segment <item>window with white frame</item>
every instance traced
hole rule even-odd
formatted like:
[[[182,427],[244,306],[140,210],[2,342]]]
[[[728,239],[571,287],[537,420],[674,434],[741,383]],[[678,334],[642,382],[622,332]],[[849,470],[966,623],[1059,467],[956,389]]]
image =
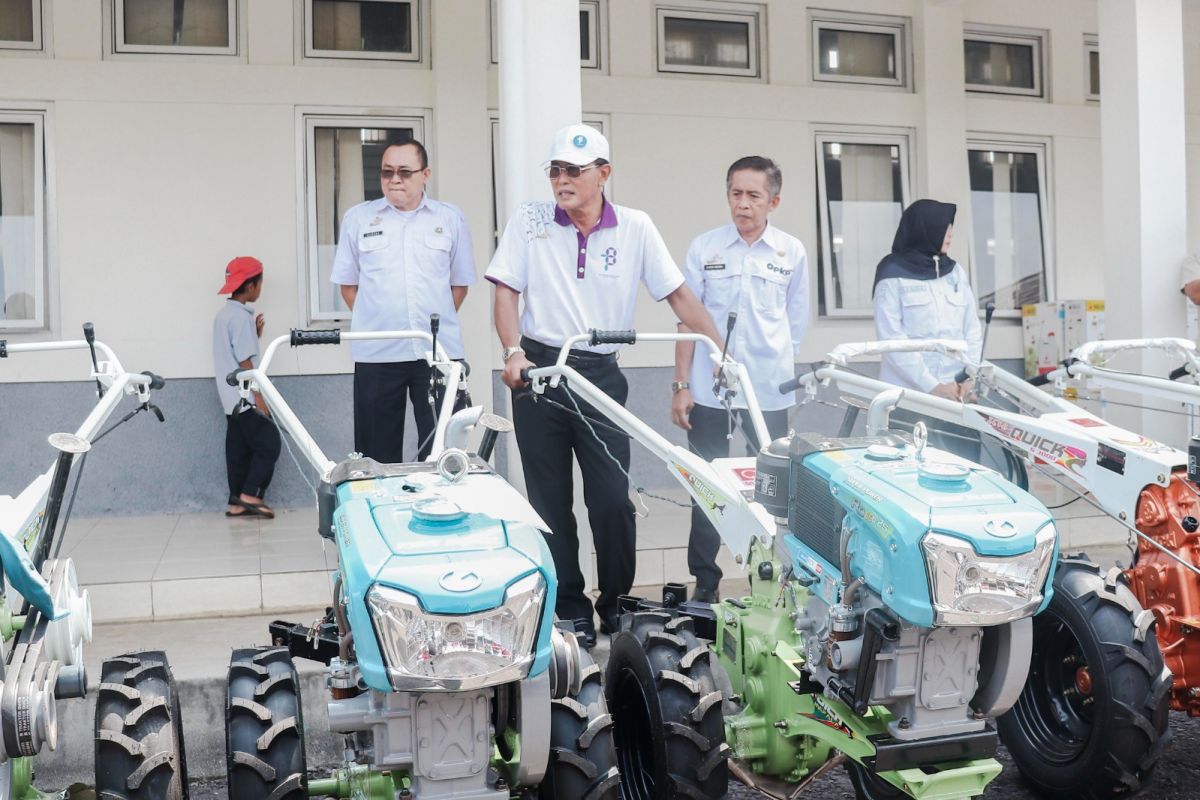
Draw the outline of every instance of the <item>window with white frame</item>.
[[[42,50],[42,0],[0,0],[0,49]]]
[[[967,91],[1043,97],[1043,75],[1045,32],[1020,29],[973,26],[966,29],[964,37],[965,79]]]
[[[1087,100],[1100,100],[1100,63],[1098,37],[1093,35],[1088,35],[1084,37],[1085,77],[1085,95]]]
[[[702,11],[699,6],[656,6],[658,66],[659,72],[671,72],[750,77],[760,77],[760,36],[761,13],[752,6],[738,7],[707,3]]]
[[[971,250],[972,284],[981,306],[991,299],[999,310],[1018,310],[1024,305],[1052,299],[1047,239],[1050,228],[1048,221],[1046,145],[984,140],[968,140],[968,161],[971,207]]]
[[[341,297],[338,286],[329,282],[343,216],[352,206],[382,197],[380,173],[383,152],[391,144],[424,139],[425,121],[424,116],[341,116],[309,115],[303,117],[305,141],[304,174],[307,245],[307,271],[309,294],[308,314],[311,321],[348,319],[350,314]]]
[[[818,176],[819,252],[819,311],[822,316],[859,316],[872,314],[872,296],[875,268],[881,258],[889,252],[902,211],[910,199],[908,160],[909,136],[905,134],[861,134],[841,132],[823,132],[816,136]]]
[[[44,328],[45,228],[44,121],[41,113],[0,111],[0,330]]]
[[[582,69],[604,70],[603,52],[607,26],[607,0],[579,0],[580,47],[580,64]],[[497,16],[498,12],[496,0],[490,0],[490,62],[498,65],[499,57],[497,26]]]
[[[183,53],[207,55],[237,55],[237,0],[114,0],[110,0],[112,20],[114,53]]]
[[[312,58],[344,58],[417,61],[421,60],[421,18],[419,0],[305,0],[305,56]]]
[[[810,15],[812,32],[813,80],[904,87],[908,84],[907,49],[909,22],[904,18],[842,12],[815,11]]]

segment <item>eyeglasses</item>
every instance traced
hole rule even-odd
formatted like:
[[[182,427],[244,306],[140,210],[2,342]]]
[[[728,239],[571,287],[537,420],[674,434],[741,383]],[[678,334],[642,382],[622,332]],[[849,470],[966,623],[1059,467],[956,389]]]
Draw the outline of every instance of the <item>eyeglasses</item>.
[[[551,164],[545,168],[550,179],[557,179],[563,172],[570,178],[579,178],[583,172],[601,166],[595,162],[584,166],[574,165],[563,165]]]
[[[380,176],[383,181],[390,181],[396,178],[403,182],[409,181],[416,175],[425,170],[415,170],[399,169],[395,170],[386,168],[380,170]]]

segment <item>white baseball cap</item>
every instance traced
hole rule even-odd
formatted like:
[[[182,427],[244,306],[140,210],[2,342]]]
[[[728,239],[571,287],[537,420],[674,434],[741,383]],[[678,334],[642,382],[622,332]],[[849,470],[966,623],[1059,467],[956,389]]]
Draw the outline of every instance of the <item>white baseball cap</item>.
[[[600,159],[610,161],[609,142],[598,130],[581,123],[567,126],[559,130],[555,135],[547,163],[558,161],[583,166]]]

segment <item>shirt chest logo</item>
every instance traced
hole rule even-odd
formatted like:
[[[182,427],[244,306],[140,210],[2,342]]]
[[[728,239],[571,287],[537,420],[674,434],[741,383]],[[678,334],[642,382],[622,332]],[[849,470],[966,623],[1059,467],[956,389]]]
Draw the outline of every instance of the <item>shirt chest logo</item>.
[[[780,266],[772,262],[768,262],[766,265],[767,270],[785,277],[790,276],[793,271],[792,269]]]
[[[615,247],[609,246],[603,253],[603,258],[606,272],[612,267],[616,266],[617,256],[617,251]]]

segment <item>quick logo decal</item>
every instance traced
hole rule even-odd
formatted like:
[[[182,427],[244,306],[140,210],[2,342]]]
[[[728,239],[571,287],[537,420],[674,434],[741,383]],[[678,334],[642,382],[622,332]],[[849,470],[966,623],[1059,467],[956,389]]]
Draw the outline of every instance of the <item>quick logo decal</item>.
[[[1027,448],[1037,457],[1056,464],[1076,473],[1081,472],[1087,462],[1087,454],[1079,448],[1057,442],[1038,433],[1015,426],[1004,420],[980,412],[980,414],[997,433]]]
[[[723,514],[728,502],[726,498],[698,477],[682,466],[676,464],[675,467],[700,502],[711,510]]]

